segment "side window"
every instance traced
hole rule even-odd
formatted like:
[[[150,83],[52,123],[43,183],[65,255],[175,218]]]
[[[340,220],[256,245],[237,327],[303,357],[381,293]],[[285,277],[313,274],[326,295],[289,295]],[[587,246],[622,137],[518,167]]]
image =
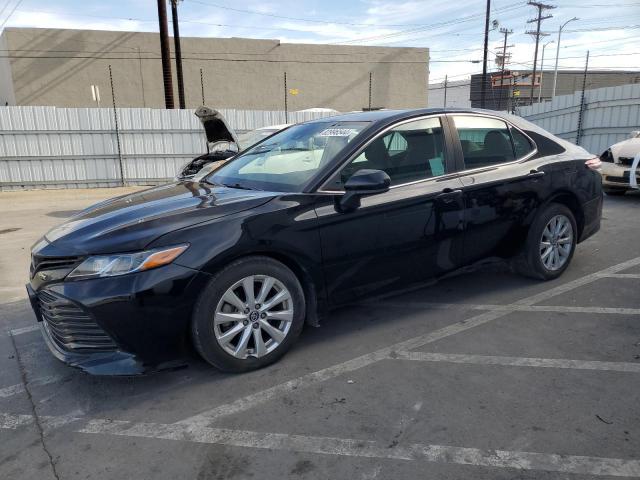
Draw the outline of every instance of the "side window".
[[[391,179],[393,186],[427,178],[445,175],[446,169],[443,147],[443,133],[440,118],[429,118],[406,123],[391,130],[384,135],[375,139],[332,180],[328,186],[332,189],[342,189],[345,182],[357,171],[361,169],[376,169],[385,171]]]
[[[535,147],[531,143],[529,139],[518,130],[514,128],[510,129],[514,145],[515,154],[517,159],[521,158],[525,156],[534,151]]]
[[[504,121],[486,117],[474,116],[454,115],[454,121],[461,143],[466,168],[470,169],[489,166],[515,160],[514,151],[508,126]]]

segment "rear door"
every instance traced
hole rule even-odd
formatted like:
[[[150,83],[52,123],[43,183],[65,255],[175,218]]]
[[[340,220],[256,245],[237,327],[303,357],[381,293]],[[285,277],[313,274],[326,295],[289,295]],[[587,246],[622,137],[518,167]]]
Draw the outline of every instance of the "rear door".
[[[375,137],[325,184],[317,209],[325,276],[332,303],[345,303],[361,296],[387,292],[405,284],[420,280],[454,268],[459,264],[462,241],[462,197],[461,184],[455,173],[451,146],[447,146],[446,119],[436,116],[403,122]],[[362,198],[360,208],[344,213],[335,208],[342,194],[344,182],[356,171],[369,168],[383,170],[391,176],[392,186],[388,192]]]
[[[456,141],[458,166],[464,194],[464,234],[463,263],[469,263],[493,255],[509,255],[515,252],[522,237],[521,225],[542,200],[546,188],[552,177],[537,169],[539,162],[532,160],[536,153],[536,146],[530,138],[501,118],[474,114],[452,114],[449,118]]]

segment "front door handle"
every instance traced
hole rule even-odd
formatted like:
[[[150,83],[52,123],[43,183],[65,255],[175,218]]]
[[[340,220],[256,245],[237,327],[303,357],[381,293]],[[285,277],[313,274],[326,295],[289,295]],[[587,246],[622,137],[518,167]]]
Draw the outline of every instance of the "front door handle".
[[[529,178],[539,178],[544,176],[545,174],[545,172],[534,169],[532,169],[527,176]]]
[[[456,189],[446,188],[441,191],[443,192],[436,196],[436,199],[441,201],[445,203],[451,203],[455,201],[462,196],[462,189]]]

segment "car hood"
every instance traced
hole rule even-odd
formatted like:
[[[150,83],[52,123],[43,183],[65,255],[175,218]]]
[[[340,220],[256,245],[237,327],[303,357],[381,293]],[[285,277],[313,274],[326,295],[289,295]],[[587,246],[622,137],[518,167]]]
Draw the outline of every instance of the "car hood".
[[[208,143],[208,151],[214,150],[217,144],[224,143],[235,144],[236,150],[240,148],[237,136],[235,132],[230,126],[222,114],[216,110],[205,106],[201,106],[196,109],[195,114],[203,125]]]
[[[48,232],[44,237],[50,246],[44,255],[83,255],[134,251],[143,249],[151,242],[160,236],[175,230],[254,208],[267,202],[275,196],[273,192],[253,191],[214,186],[203,183],[187,182],[178,182],[107,200],[88,208]]]
[[[621,157],[630,157],[632,158],[640,152],[640,138],[632,138],[615,144],[610,147],[612,154],[616,160]]]

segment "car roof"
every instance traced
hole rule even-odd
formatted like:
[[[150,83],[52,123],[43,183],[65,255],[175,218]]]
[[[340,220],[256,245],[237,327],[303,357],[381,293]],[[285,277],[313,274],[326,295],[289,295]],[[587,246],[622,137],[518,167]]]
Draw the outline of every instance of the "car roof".
[[[423,109],[403,109],[364,111],[358,111],[346,113],[328,117],[324,117],[312,120],[304,123],[318,123],[330,121],[349,122],[355,122],[359,121],[370,122],[383,122],[401,120],[404,118],[411,118],[416,116],[449,113],[479,113],[506,118],[509,116],[501,112],[482,109],[466,108],[425,108]]]

